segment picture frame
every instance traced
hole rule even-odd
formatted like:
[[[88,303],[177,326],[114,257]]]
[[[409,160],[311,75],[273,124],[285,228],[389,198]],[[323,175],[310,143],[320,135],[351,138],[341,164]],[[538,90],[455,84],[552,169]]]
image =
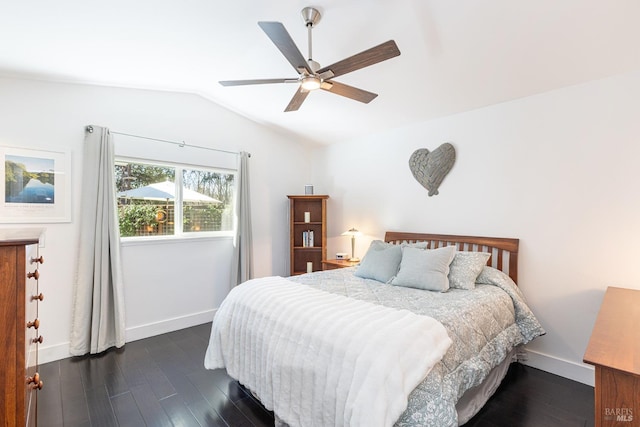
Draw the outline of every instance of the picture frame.
[[[71,222],[71,156],[69,150],[59,151],[14,147],[0,146],[0,176],[4,182],[0,189],[0,224],[7,223],[54,223]]]

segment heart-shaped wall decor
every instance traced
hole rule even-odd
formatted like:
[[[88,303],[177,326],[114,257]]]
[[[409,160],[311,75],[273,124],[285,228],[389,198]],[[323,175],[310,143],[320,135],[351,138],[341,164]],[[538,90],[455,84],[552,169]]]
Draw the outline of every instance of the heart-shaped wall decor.
[[[428,195],[431,196],[439,194],[438,189],[443,180],[452,168],[456,157],[454,147],[449,143],[444,143],[431,152],[425,148],[414,151],[409,160],[409,166],[414,177],[422,186],[428,190]]]

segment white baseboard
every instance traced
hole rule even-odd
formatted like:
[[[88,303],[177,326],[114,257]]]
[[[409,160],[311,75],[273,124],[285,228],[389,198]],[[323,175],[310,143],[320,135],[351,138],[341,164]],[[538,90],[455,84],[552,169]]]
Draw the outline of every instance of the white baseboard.
[[[186,328],[210,322],[213,320],[216,309],[201,312],[164,320],[147,324],[131,327],[126,329],[125,336],[126,343]],[[42,364],[71,357],[69,350],[69,342],[62,343],[49,346],[40,345],[38,352],[38,356],[39,364]]]
[[[136,341],[142,339],[170,332],[198,325],[212,321],[217,309],[213,309],[201,312],[173,318],[151,323],[128,328],[126,330],[126,342]]]
[[[559,376],[583,383],[590,386],[594,386],[595,375],[593,366],[566,360],[535,351],[527,350],[528,360],[521,363]]]
[[[42,364],[63,359],[71,357],[69,350],[70,342],[65,342],[49,346],[39,345],[38,354],[38,363]]]

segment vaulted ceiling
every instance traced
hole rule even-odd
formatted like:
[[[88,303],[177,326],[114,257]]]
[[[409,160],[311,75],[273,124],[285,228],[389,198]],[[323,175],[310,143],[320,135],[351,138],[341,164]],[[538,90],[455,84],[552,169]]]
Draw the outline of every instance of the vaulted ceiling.
[[[640,69],[640,3],[636,0],[385,0],[317,0],[313,3],[295,0],[257,0],[235,1],[194,0],[112,0],[98,3],[84,0],[34,1],[3,1],[0,7],[0,75],[83,83],[196,93],[265,125],[287,130],[326,145],[402,126],[618,74]],[[300,13],[305,6],[315,6],[323,16],[313,32],[313,59],[324,67],[393,38],[402,55],[336,78],[340,82],[379,94],[369,105],[323,91],[312,91],[297,112],[283,112],[296,90],[296,84],[276,84],[230,87],[220,86],[219,80],[298,77],[293,68],[258,25],[258,21],[281,21],[304,56],[308,57],[307,32]]]

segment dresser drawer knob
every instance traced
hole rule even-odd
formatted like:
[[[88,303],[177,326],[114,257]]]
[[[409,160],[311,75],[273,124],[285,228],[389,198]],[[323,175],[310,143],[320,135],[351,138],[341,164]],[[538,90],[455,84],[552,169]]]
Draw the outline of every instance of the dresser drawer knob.
[[[27,273],[27,278],[35,278],[37,281],[39,278],[39,272],[40,271],[36,270],[32,273],[31,272]]]
[[[44,296],[41,292],[39,295],[35,295],[31,296],[31,301],[38,300],[43,302]]]
[[[36,372],[33,377],[28,377],[27,380],[27,384],[30,384],[31,389],[36,389],[41,390],[43,386],[43,381],[40,380],[40,378],[39,373]]]
[[[38,330],[40,322],[39,319],[36,318],[34,321],[31,321],[27,323],[27,328],[31,328],[33,327]]]
[[[43,342],[43,335],[42,337],[41,335],[37,338],[32,339],[33,344],[34,343],[38,343],[42,344]]]
[[[27,384],[30,384],[31,389],[36,389],[41,390],[43,386],[43,381],[40,380],[40,376],[38,372],[34,373],[33,377],[28,377],[27,380]]]
[[[43,256],[41,256],[37,258],[31,258],[31,263],[38,263],[43,264],[44,262]]]

